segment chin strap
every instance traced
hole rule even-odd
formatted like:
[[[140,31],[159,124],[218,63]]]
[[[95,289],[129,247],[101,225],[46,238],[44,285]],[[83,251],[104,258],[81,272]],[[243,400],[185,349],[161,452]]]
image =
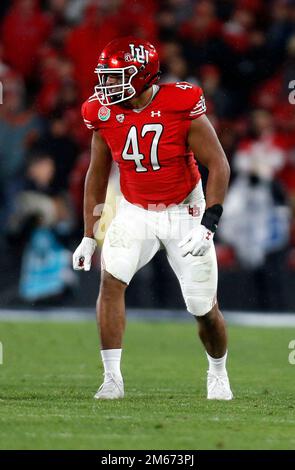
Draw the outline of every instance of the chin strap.
[[[151,85],[156,84],[160,79],[160,75],[161,77],[162,73],[160,70],[159,72],[151,77],[148,83],[146,84],[145,85],[142,91],[144,91],[150,87]]]

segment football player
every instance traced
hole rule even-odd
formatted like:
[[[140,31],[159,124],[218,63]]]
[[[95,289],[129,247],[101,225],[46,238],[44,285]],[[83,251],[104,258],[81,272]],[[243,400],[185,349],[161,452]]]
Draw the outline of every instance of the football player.
[[[94,235],[94,227],[99,219],[96,207],[104,203],[112,161],[118,165],[123,198],[116,215],[106,233],[101,256],[101,283],[97,306],[97,319],[99,327],[101,344],[101,355],[104,367],[104,382],[95,394],[95,399],[115,399],[124,397],[124,386],[120,368],[122,345],[125,322],[125,290],[136,272],[150,261],[161,246],[165,249],[169,262],[179,281],[187,309],[197,320],[200,338],[204,345],[209,363],[207,379],[207,399],[231,400],[233,396],[226,371],[227,345],[226,325],[217,304],[217,264],[213,239],[222,211],[222,205],[227,189],[230,172],[228,162],[214,130],[207,117],[205,101],[201,88],[185,82],[159,85],[159,60],[155,46],[144,40],[128,37],[115,40],[108,44],[100,55],[96,70],[98,81],[95,92],[82,106],[82,113],[85,124],[92,132],[91,159],[85,182],[84,211],[85,229],[84,236],[73,256],[73,269],[88,271],[97,245]],[[209,171],[205,199],[195,156]]]

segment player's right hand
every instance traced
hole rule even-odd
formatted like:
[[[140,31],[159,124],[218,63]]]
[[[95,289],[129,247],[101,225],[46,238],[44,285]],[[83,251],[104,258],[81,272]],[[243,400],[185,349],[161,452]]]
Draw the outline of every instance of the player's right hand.
[[[97,245],[95,239],[88,237],[83,237],[82,241],[75,251],[73,255],[73,270],[80,270],[89,271],[91,267],[91,261]]]

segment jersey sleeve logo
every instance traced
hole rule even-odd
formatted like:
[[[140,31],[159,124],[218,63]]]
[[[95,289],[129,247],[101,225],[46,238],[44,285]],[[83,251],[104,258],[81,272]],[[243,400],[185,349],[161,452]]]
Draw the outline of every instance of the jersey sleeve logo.
[[[190,117],[194,117],[202,114],[206,112],[206,106],[205,99],[203,95],[201,95],[200,99],[191,111],[189,115]]]
[[[107,121],[110,117],[110,109],[104,106],[101,106],[98,112],[98,118],[102,121]]]

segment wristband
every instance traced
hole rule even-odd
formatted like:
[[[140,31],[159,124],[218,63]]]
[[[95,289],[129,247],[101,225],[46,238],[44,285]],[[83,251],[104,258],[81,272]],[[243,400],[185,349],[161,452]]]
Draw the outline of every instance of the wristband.
[[[202,218],[201,223],[203,225],[212,232],[215,233],[217,229],[218,223],[223,211],[223,207],[219,204],[216,204],[206,209]]]

